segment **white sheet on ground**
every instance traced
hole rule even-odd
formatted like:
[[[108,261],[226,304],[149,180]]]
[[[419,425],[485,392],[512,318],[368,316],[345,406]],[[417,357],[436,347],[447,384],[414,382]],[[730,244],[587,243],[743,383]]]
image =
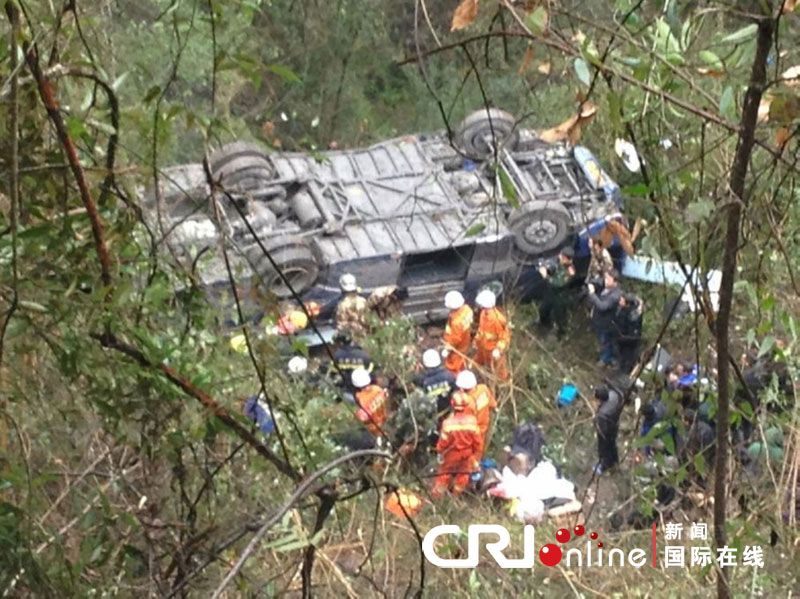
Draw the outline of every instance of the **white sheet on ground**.
[[[518,500],[513,511],[515,516],[526,521],[534,520],[544,513],[544,501],[553,499],[576,500],[574,484],[568,480],[558,477],[557,470],[551,462],[542,461],[527,475],[517,475],[507,466],[502,470],[500,483],[488,491],[490,495],[510,500]]]

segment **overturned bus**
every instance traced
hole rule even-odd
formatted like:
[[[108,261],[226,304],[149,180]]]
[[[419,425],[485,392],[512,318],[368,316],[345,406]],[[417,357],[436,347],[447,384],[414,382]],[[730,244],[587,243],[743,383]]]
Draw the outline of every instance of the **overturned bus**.
[[[403,136],[360,149],[318,152],[269,152],[252,143],[237,141],[224,146],[208,158],[209,174],[201,163],[168,168],[158,190],[146,202],[146,213],[168,244],[171,254],[195,272],[210,297],[230,304],[229,278],[219,246],[224,241],[235,268],[236,282],[254,319],[270,305],[296,297],[317,302],[322,307],[317,321],[321,326],[330,321],[341,293],[337,284],[342,273],[354,273],[364,294],[383,285],[400,285],[409,289],[404,311],[419,323],[440,321],[446,314],[442,299],[447,290],[458,289],[470,300],[483,285],[494,284],[506,297],[516,294],[531,296],[539,278],[537,264],[570,243],[580,251],[579,234],[599,228],[607,219],[620,219],[620,190],[586,148],[544,142],[505,111],[484,108],[465,119],[452,136],[446,131]],[[208,174],[214,183],[215,211]]]

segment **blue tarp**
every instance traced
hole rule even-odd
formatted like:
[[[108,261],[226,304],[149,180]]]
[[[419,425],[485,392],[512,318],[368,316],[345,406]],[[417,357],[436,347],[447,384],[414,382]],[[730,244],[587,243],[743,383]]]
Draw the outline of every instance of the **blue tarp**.
[[[560,406],[567,406],[572,404],[577,398],[579,394],[578,388],[573,383],[565,383],[560,390],[557,399],[557,404]]]

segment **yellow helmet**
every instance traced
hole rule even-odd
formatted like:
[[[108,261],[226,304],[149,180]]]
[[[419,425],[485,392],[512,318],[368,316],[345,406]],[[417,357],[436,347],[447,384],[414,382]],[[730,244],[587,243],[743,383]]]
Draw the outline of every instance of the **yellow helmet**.
[[[293,310],[289,315],[289,321],[298,329],[305,329],[308,325],[308,317],[303,311],[299,310]]]
[[[231,337],[230,341],[230,345],[232,349],[238,353],[247,353],[247,340],[244,334],[238,334]]]

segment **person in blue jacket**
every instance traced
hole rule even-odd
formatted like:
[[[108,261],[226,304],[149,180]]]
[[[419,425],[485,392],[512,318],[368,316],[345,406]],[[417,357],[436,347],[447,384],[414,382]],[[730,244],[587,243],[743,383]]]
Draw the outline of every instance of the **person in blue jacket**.
[[[265,437],[269,437],[275,430],[275,423],[269,413],[269,409],[264,403],[261,395],[254,395],[247,399],[244,405],[244,412],[245,416],[256,424]]]

